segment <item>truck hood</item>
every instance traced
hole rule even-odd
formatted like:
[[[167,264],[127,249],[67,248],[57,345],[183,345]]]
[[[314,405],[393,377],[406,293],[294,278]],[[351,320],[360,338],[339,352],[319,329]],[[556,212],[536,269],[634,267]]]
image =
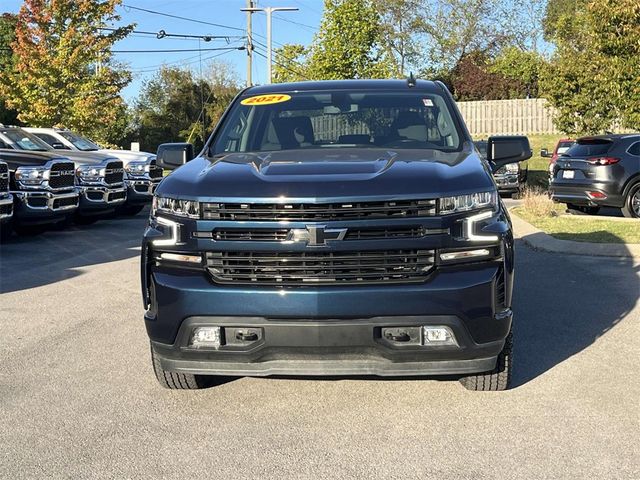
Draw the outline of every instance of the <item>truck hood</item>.
[[[249,200],[267,198],[305,199],[311,201],[365,197],[396,198],[422,197],[429,198],[496,189],[485,161],[481,160],[470,141],[461,152],[443,152],[435,150],[408,150],[325,148],[257,153],[232,153],[211,158],[198,157],[172,173],[158,187],[159,194],[213,201],[232,198]]]
[[[0,149],[0,161],[5,161],[8,165],[10,170],[14,170],[21,166],[38,166],[46,164],[48,161],[52,160],[69,161],[69,158],[64,154],[58,153],[58,151],[28,151],[8,149]]]
[[[124,163],[125,165],[132,161],[147,161],[153,159],[155,159],[156,155],[148,152],[137,152],[126,150],[120,150],[102,149],[97,151],[100,153],[105,154],[116,157]]]
[[[65,150],[60,154],[66,157],[70,160],[73,161],[76,166],[90,164],[90,165],[102,163],[106,161],[116,161],[119,159],[114,156],[105,154],[100,152],[92,151],[85,151]]]

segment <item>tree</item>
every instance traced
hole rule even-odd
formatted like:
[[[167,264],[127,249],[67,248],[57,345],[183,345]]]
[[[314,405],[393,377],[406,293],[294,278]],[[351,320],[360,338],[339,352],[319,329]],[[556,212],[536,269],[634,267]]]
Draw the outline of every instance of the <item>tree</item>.
[[[546,61],[541,55],[534,51],[524,51],[517,47],[513,46],[507,48],[500,52],[496,58],[491,63],[489,67],[489,72],[499,74],[506,78],[518,83],[520,86],[515,93],[518,98],[528,97],[529,98],[534,98],[538,96],[538,87],[540,74],[546,67]]]
[[[640,4],[635,0],[577,0],[568,3],[578,7],[568,10],[570,14],[558,13],[557,5],[567,5],[568,0],[561,2],[552,0],[546,13],[555,17],[545,19],[547,38],[555,43],[556,49],[550,64],[541,77],[541,85],[544,95],[557,110],[556,123],[561,130],[571,134],[597,133],[622,127],[640,129],[640,90]]]
[[[381,45],[389,57],[395,61],[394,71],[402,76],[407,76],[407,68],[416,65],[420,57],[420,42],[422,19],[420,12],[423,0],[378,0],[375,4],[381,19]]]
[[[481,52],[474,52],[466,55],[453,69],[450,78],[453,94],[458,101],[490,100],[516,98],[522,98],[526,89],[523,83],[517,79],[507,77],[499,72],[492,72],[490,68],[486,57]]]
[[[373,0],[325,0],[325,9],[319,32],[314,39],[310,49],[306,72],[310,79],[387,78],[394,75],[394,63],[384,51],[382,39],[383,31],[380,14],[376,8]]]
[[[310,50],[299,44],[286,44],[275,50],[275,60],[273,68],[273,83],[293,82],[307,79],[308,72],[306,64],[309,51]]]
[[[9,13],[5,13],[0,16],[0,72],[12,69],[13,61],[13,52],[11,46],[15,39],[15,31],[17,23],[17,16]],[[17,111],[10,109],[6,106],[6,99],[0,94],[0,123],[5,124],[17,124]]]
[[[25,0],[18,15],[15,40],[12,44],[14,58],[13,67],[0,72],[0,94],[5,98],[9,107],[17,110],[21,121],[34,126],[64,125],[104,143],[112,142],[119,139],[125,127],[125,104],[119,93],[131,80],[130,74],[112,61],[110,51],[113,44],[128,35],[133,25],[106,30],[103,26],[113,24],[121,19],[114,11],[121,0]]]
[[[133,125],[132,138],[140,142],[142,150],[155,151],[160,143],[171,141],[188,141],[194,143],[197,149],[201,148],[227,106],[241,88],[237,75],[228,64],[214,61],[208,69],[207,77],[203,79],[195,78],[191,70],[174,67],[162,67],[154,77],[144,83],[141,92],[132,109]]]

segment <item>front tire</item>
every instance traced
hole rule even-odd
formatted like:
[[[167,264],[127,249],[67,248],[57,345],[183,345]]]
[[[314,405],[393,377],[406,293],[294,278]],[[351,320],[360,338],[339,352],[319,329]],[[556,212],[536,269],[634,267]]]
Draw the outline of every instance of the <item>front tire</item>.
[[[638,183],[631,187],[626,197],[622,212],[625,217],[632,218],[640,218],[640,183]]]
[[[162,369],[158,356],[151,345],[151,353],[153,369],[158,382],[165,388],[169,389],[184,390],[189,390],[205,388],[207,384],[205,376],[173,372]]]
[[[505,344],[497,359],[496,366],[492,371],[482,373],[461,378],[460,382],[467,390],[482,391],[502,391],[508,389],[511,381],[513,357],[513,333],[511,331],[505,340]]]

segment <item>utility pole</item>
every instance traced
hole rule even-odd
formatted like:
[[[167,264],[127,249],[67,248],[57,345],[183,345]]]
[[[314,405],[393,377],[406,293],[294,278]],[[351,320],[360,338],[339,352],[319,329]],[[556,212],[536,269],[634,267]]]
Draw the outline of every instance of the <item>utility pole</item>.
[[[254,6],[253,0],[247,0],[247,6],[245,10],[247,13],[247,85],[248,87],[252,86],[252,52],[253,48],[252,41],[252,17]]]
[[[252,7],[248,7],[240,10],[242,11],[253,12],[261,11],[266,13],[267,19],[267,77],[268,83],[272,83],[272,13],[279,11],[298,11],[298,8],[294,7],[266,7],[262,8]]]

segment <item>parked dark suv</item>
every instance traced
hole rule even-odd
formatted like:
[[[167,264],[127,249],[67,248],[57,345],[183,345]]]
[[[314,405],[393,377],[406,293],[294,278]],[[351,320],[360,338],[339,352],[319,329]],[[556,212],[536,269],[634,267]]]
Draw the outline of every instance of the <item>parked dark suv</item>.
[[[571,208],[594,214],[603,206],[620,208],[626,217],[640,218],[640,134],[622,134],[585,137],[578,139],[574,145],[558,158],[553,169],[549,190],[554,201],[565,203]]]
[[[506,389],[511,371],[512,331],[513,241],[509,217],[497,193],[491,171],[531,156],[527,137],[490,137],[488,162],[479,155],[452,98],[442,83],[409,79],[308,82],[251,87],[234,99],[199,156],[191,161],[188,144],[165,144],[158,149],[158,163],[166,168],[184,164],[159,184],[142,246],[142,290],[154,369],[159,382],[170,389],[203,387],[207,375],[462,375],[465,387],[477,390]]]

